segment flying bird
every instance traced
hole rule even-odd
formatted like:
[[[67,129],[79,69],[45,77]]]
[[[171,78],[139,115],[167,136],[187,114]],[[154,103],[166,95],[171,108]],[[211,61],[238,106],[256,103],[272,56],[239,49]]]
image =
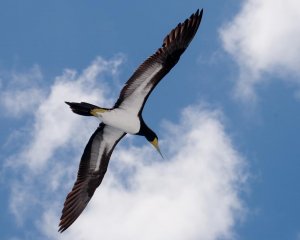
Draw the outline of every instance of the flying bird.
[[[74,113],[85,116],[94,116],[102,121],[90,138],[84,150],[80,163],[76,181],[71,191],[67,196],[64,205],[59,225],[59,232],[65,231],[80,215],[85,208],[92,197],[96,189],[101,183],[106,172],[111,155],[116,145],[127,133],[137,135],[144,136],[154,147],[161,154],[156,133],[147,126],[142,116],[144,106],[150,94],[163,77],[175,66],[195,35],[201,22],[203,11],[198,10],[183,22],[178,24],[164,39],[161,47],[152,55],[141,64],[129,79],[121,91],[118,99],[113,108],[104,108],[84,102],[79,103],[71,102],[66,102]]]

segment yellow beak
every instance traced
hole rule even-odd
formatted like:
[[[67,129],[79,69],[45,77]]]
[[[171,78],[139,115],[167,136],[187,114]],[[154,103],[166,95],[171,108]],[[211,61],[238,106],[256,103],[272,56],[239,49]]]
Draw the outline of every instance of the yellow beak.
[[[163,159],[164,159],[164,158],[160,150],[158,143],[158,139],[156,137],[151,143],[155,148]]]

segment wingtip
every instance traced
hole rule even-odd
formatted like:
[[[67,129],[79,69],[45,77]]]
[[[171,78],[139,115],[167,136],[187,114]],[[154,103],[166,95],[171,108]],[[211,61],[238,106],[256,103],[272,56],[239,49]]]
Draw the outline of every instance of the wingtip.
[[[58,230],[59,233],[63,233],[66,229],[61,226],[60,226]]]
[[[202,17],[204,9],[203,11],[203,8],[202,8],[199,15],[201,16],[199,17]],[[198,10],[199,12],[199,9]]]
[[[193,18],[198,19],[201,21],[203,13],[203,7],[200,11],[199,7],[192,15],[191,13],[190,19],[195,19]],[[187,18],[186,21],[188,20]]]
[[[62,222],[64,221],[61,220],[58,226],[59,229],[58,230],[59,233],[62,233],[69,228],[71,224],[66,224]]]
[[[196,12],[193,14],[196,16],[200,16],[198,17],[202,18],[203,12],[203,7],[200,11],[199,7]]]
[[[63,232],[63,227],[62,229],[61,223],[59,223],[58,228],[58,232],[61,233]]]

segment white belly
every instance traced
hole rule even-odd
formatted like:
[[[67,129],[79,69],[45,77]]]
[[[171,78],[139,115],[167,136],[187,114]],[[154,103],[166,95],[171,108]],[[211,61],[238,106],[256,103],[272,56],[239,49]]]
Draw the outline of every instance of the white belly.
[[[138,133],[140,129],[140,121],[137,115],[133,114],[129,114],[128,112],[121,109],[113,109],[113,110],[102,113],[99,115],[99,119],[104,123],[111,126],[119,129],[127,133],[134,134]]]

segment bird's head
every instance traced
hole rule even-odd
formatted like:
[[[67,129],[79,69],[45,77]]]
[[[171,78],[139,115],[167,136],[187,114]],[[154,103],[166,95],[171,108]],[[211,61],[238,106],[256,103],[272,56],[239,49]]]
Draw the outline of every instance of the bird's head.
[[[147,140],[151,143],[161,156],[163,158],[164,158],[160,150],[159,145],[158,138],[156,134],[152,131],[151,132],[147,137],[146,135]]]
[[[141,128],[139,134],[140,135],[144,136],[154,147],[159,153],[160,154],[162,158],[164,158],[160,150],[159,145],[158,138],[155,132],[147,126],[143,120],[142,118],[141,121]]]

